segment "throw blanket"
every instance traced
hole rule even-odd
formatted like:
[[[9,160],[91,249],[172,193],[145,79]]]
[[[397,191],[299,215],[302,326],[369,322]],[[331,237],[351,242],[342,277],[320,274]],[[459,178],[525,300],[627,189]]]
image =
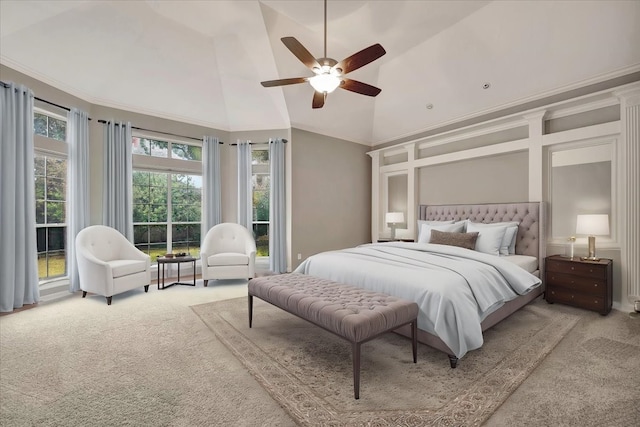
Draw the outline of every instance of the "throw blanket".
[[[483,343],[481,323],[484,318],[508,301],[541,285],[540,279],[517,266],[496,256],[458,247],[433,244],[393,242],[395,243],[369,244],[344,250],[325,252],[309,257],[295,271],[395,296],[417,302],[420,308],[417,327],[437,336],[461,359],[469,350],[480,348]]]

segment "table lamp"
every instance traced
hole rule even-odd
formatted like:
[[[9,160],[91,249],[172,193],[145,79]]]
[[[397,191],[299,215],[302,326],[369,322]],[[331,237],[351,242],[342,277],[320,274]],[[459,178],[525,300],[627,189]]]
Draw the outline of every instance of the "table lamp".
[[[578,215],[577,217],[576,234],[584,234],[588,235],[588,256],[580,259],[586,260],[597,261],[600,259],[596,257],[595,240],[595,235],[604,235],[606,236],[610,234],[609,227],[609,220],[607,214],[589,214],[587,215]]]
[[[391,240],[395,240],[395,235],[397,223],[398,224],[404,223],[404,216],[403,212],[388,212],[385,217],[386,223],[390,225],[391,231]]]

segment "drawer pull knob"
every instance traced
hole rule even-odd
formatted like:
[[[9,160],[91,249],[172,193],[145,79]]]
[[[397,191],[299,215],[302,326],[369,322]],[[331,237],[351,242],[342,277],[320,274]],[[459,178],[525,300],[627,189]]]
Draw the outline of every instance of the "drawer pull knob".
[[[576,283],[572,280],[571,283],[572,284]]]
[[[574,299],[574,295],[571,295],[571,299]]]
[[[593,269],[588,270],[591,272],[589,273],[593,273]]]
[[[572,266],[571,269],[572,270],[576,269]]]
[[[599,285],[596,283],[594,283],[594,287],[597,287]]]

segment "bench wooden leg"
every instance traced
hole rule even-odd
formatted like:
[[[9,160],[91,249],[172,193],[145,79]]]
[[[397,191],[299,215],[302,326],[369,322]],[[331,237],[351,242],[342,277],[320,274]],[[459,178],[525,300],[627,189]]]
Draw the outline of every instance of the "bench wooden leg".
[[[413,358],[413,362],[417,364],[417,319],[411,323],[411,334],[412,342]]]
[[[353,366],[354,388],[354,398],[359,399],[360,375],[360,349],[361,343],[352,343],[353,351]]]
[[[252,326],[252,319],[253,301],[253,295],[248,294],[248,305],[249,323],[249,328],[253,327]]]

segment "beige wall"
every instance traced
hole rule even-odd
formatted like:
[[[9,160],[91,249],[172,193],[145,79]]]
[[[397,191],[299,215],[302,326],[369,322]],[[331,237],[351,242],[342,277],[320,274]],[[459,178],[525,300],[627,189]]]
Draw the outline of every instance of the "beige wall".
[[[302,260],[313,254],[323,251],[350,247],[371,241],[371,160],[366,154],[368,147],[347,141],[320,135],[292,128],[291,143],[292,162],[294,166],[292,172],[292,230],[291,247],[293,268],[300,264],[297,255],[301,254]]]
[[[528,154],[524,152],[517,152],[481,158],[472,159],[420,168],[418,176],[419,204],[463,204],[520,202],[528,201]]]

